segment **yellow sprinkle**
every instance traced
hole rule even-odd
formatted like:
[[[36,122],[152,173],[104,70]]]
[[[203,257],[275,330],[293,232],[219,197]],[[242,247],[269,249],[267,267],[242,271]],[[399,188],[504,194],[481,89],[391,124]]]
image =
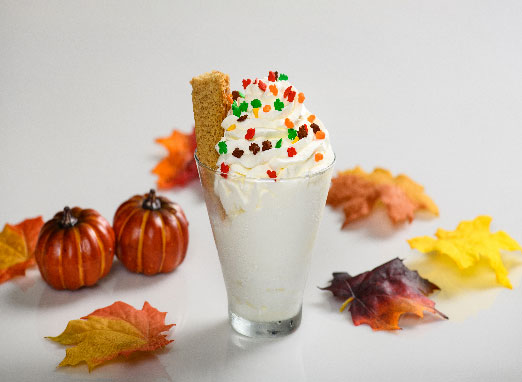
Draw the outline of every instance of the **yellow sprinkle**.
[[[259,108],[253,108],[253,112],[255,116],[255,118],[259,118],[258,117]]]
[[[354,299],[353,295],[352,297],[348,298],[342,305],[340,309],[340,312],[343,312],[349,303],[353,301]]]
[[[234,125],[233,123],[228,129],[227,127],[227,131],[231,131],[235,129],[236,127],[235,123]]]
[[[299,138],[297,137],[292,141],[292,145],[293,144],[299,141]]]

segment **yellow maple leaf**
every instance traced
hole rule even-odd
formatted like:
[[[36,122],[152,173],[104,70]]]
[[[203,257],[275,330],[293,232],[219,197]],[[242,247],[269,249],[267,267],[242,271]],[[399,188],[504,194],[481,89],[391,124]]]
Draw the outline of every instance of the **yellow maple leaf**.
[[[471,221],[464,221],[459,224],[455,231],[448,231],[439,228],[435,235],[437,239],[427,236],[419,237],[408,240],[410,247],[418,250],[424,253],[435,253],[447,256],[455,262],[460,269],[467,269],[478,263],[481,259],[485,259],[496,274],[496,278],[498,283],[508,288],[512,288],[507,271],[504,265],[501,257],[500,250],[516,251],[522,251],[522,247],[512,238],[507,233],[500,231],[493,233],[490,232],[490,225],[492,218],[488,216],[479,216]]]
[[[29,255],[25,241],[21,233],[14,228],[8,225],[5,225],[3,230],[0,234],[0,253],[3,253],[0,257],[0,269],[8,268],[18,263],[28,259]]]
[[[151,351],[165,346],[171,342],[162,332],[168,331],[173,325],[165,325],[164,321],[166,313],[160,312],[146,302],[140,311],[125,303],[119,301],[110,306],[97,310],[84,318],[70,321],[63,333],[58,336],[47,338],[65,345],[76,345],[66,350],[66,356],[58,366],[75,365],[82,362],[86,362],[90,371],[99,364],[121,355],[127,356],[136,351]]]

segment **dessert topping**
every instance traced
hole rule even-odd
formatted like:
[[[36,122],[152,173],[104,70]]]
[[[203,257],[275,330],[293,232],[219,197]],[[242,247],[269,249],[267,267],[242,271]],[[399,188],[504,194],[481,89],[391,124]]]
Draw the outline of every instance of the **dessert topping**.
[[[245,139],[250,140],[254,138],[255,132],[255,128],[250,128],[249,130],[248,128],[246,135],[245,134]]]
[[[285,105],[284,104],[279,98],[277,98],[274,103],[274,106],[275,110],[280,111],[282,111]]]
[[[253,143],[249,146],[249,150],[254,154],[252,155],[256,155],[260,150],[260,148],[258,144],[254,143]]]
[[[218,144],[219,150],[219,154],[226,154],[228,152],[227,145],[225,141],[220,141]]]
[[[259,80],[258,85],[258,86],[263,92],[266,91],[267,86],[263,81]]]
[[[292,157],[296,155],[297,153],[296,149],[294,147],[290,147],[287,149],[288,157]]]
[[[233,152],[232,153],[233,156],[239,159],[244,154],[244,150],[238,149],[240,148],[235,148]]]
[[[307,137],[308,133],[308,129],[306,124],[302,125],[301,125],[299,129],[298,134],[299,139],[303,139],[303,138]]]
[[[268,140],[266,140],[262,142],[262,151],[264,151],[268,150],[272,148],[272,143]]]

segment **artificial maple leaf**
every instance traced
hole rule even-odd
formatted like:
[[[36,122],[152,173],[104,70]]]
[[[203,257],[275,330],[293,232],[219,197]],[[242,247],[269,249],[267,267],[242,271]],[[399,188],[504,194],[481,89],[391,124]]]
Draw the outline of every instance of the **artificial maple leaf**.
[[[423,312],[427,311],[446,319],[446,316],[434,308],[435,303],[425,296],[440,288],[428,280],[420,277],[418,273],[407,268],[400,259],[396,258],[374,269],[352,277],[347,273],[333,273],[333,279],[330,286],[321,289],[330,291],[337,297],[345,301],[340,309],[341,313],[348,305],[354,325],[367,324],[374,330],[394,330],[401,329],[398,324],[400,317],[407,312],[422,318]]]
[[[157,185],[159,189],[169,189],[176,186],[183,186],[192,180],[198,177],[194,154],[196,146],[195,130],[190,134],[185,134],[177,130],[173,130],[172,134],[168,137],[158,138],[154,141],[165,147],[168,151],[168,155],[160,161],[151,172],[158,175]]]
[[[378,167],[371,173],[367,173],[359,167],[356,168],[339,173],[337,177],[333,178],[331,187],[328,195],[327,204],[343,209],[345,216],[343,227],[370,214],[379,201],[386,207],[388,215],[394,224],[413,220],[416,211],[420,210],[427,211],[438,216],[438,209],[434,202],[424,192],[424,188],[403,174],[393,177],[389,171]]]
[[[16,276],[24,276],[27,268],[35,265],[34,252],[39,232],[44,223],[43,218],[40,216],[32,219],[27,219],[16,225],[12,225],[6,224],[3,230],[0,234],[0,283],[7,281]]]
[[[150,306],[148,302],[144,303],[142,310],[137,310],[124,302],[118,301],[111,305],[95,311],[81,319],[70,321],[63,333],[56,337],[46,337],[64,345],[77,345],[66,349],[66,356],[58,366],[76,365],[82,361],[86,362],[90,371],[95,367],[120,355],[128,357],[132,353],[139,351],[151,351],[164,347],[174,340],[166,340],[166,335],[161,333],[168,331],[175,324],[165,325],[165,314]]]
[[[500,254],[500,250],[516,251],[522,251],[521,246],[505,232],[501,231],[494,233],[490,233],[490,225],[492,218],[488,216],[479,216],[471,221],[462,221],[457,227],[455,231],[447,231],[443,229],[438,229],[435,235],[437,239],[427,236],[419,237],[408,240],[411,248],[416,249],[424,253],[434,253],[447,256],[455,262],[460,269],[466,269],[472,267],[482,259],[486,260],[491,268],[495,271],[497,282],[511,290],[512,286],[508,277],[508,272],[504,265]]]

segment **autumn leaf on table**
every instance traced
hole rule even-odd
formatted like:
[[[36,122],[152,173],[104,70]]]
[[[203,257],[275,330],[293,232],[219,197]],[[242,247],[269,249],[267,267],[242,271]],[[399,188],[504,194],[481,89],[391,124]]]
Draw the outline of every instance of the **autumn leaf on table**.
[[[80,319],[70,321],[63,333],[56,337],[46,337],[64,345],[76,345],[66,350],[66,356],[59,366],[75,365],[81,362],[86,362],[90,371],[95,367],[120,355],[127,356],[137,351],[152,351],[163,347],[174,341],[166,339],[166,335],[161,333],[169,331],[174,324],[166,325],[164,321],[166,314],[150,306],[148,302],[144,303],[142,310],[138,310],[123,302],[119,301],[107,307],[99,309]]]
[[[411,248],[416,249],[424,253],[433,253],[447,256],[456,263],[460,269],[466,269],[475,265],[482,259],[486,260],[491,268],[495,271],[497,282],[511,290],[512,286],[508,277],[508,272],[505,267],[502,260],[500,250],[515,251],[522,251],[521,246],[505,232],[501,231],[494,233],[490,233],[490,225],[492,218],[488,216],[479,216],[471,221],[462,221],[457,227],[455,231],[447,231],[443,229],[438,229],[434,238],[427,236],[419,237],[408,240]]]
[[[196,148],[196,140],[194,131],[190,134],[183,133],[177,130],[173,130],[172,134],[168,137],[158,138],[155,141],[165,147],[168,151],[168,155],[160,161],[151,172],[158,175],[157,183],[158,189],[169,189],[178,186],[184,186],[192,180],[198,178],[196,164],[194,158],[194,152]]]
[[[371,173],[367,173],[359,167],[353,169],[341,172],[334,178],[328,195],[327,204],[336,207],[342,208],[345,215],[345,220],[343,224],[343,228],[349,224],[370,214],[379,202],[385,206],[389,217],[395,224],[413,220],[416,211],[425,211],[438,216],[438,208],[431,198],[424,193],[424,188],[404,174],[393,177],[389,171],[378,167]]]
[[[341,313],[347,306],[351,314],[354,325],[367,324],[375,330],[394,330],[401,329],[398,324],[401,316],[406,313],[410,313],[422,318],[425,310],[442,318],[448,319],[445,315],[434,308],[435,303],[426,296],[439,289],[438,286],[423,278],[415,271],[408,269],[400,259],[396,258],[374,269],[352,277],[347,273],[333,273],[333,279],[330,286],[321,289],[328,290],[344,302],[340,309]]]
[[[27,268],[35,265],[34,252],[39,232],[44,223],[43,218],[40,216],[32,219],[27,219],[16,225],[12,225],[6,224],[3,230],[0,234],[0,283],[7,281],[16,276],[24,276]]]

